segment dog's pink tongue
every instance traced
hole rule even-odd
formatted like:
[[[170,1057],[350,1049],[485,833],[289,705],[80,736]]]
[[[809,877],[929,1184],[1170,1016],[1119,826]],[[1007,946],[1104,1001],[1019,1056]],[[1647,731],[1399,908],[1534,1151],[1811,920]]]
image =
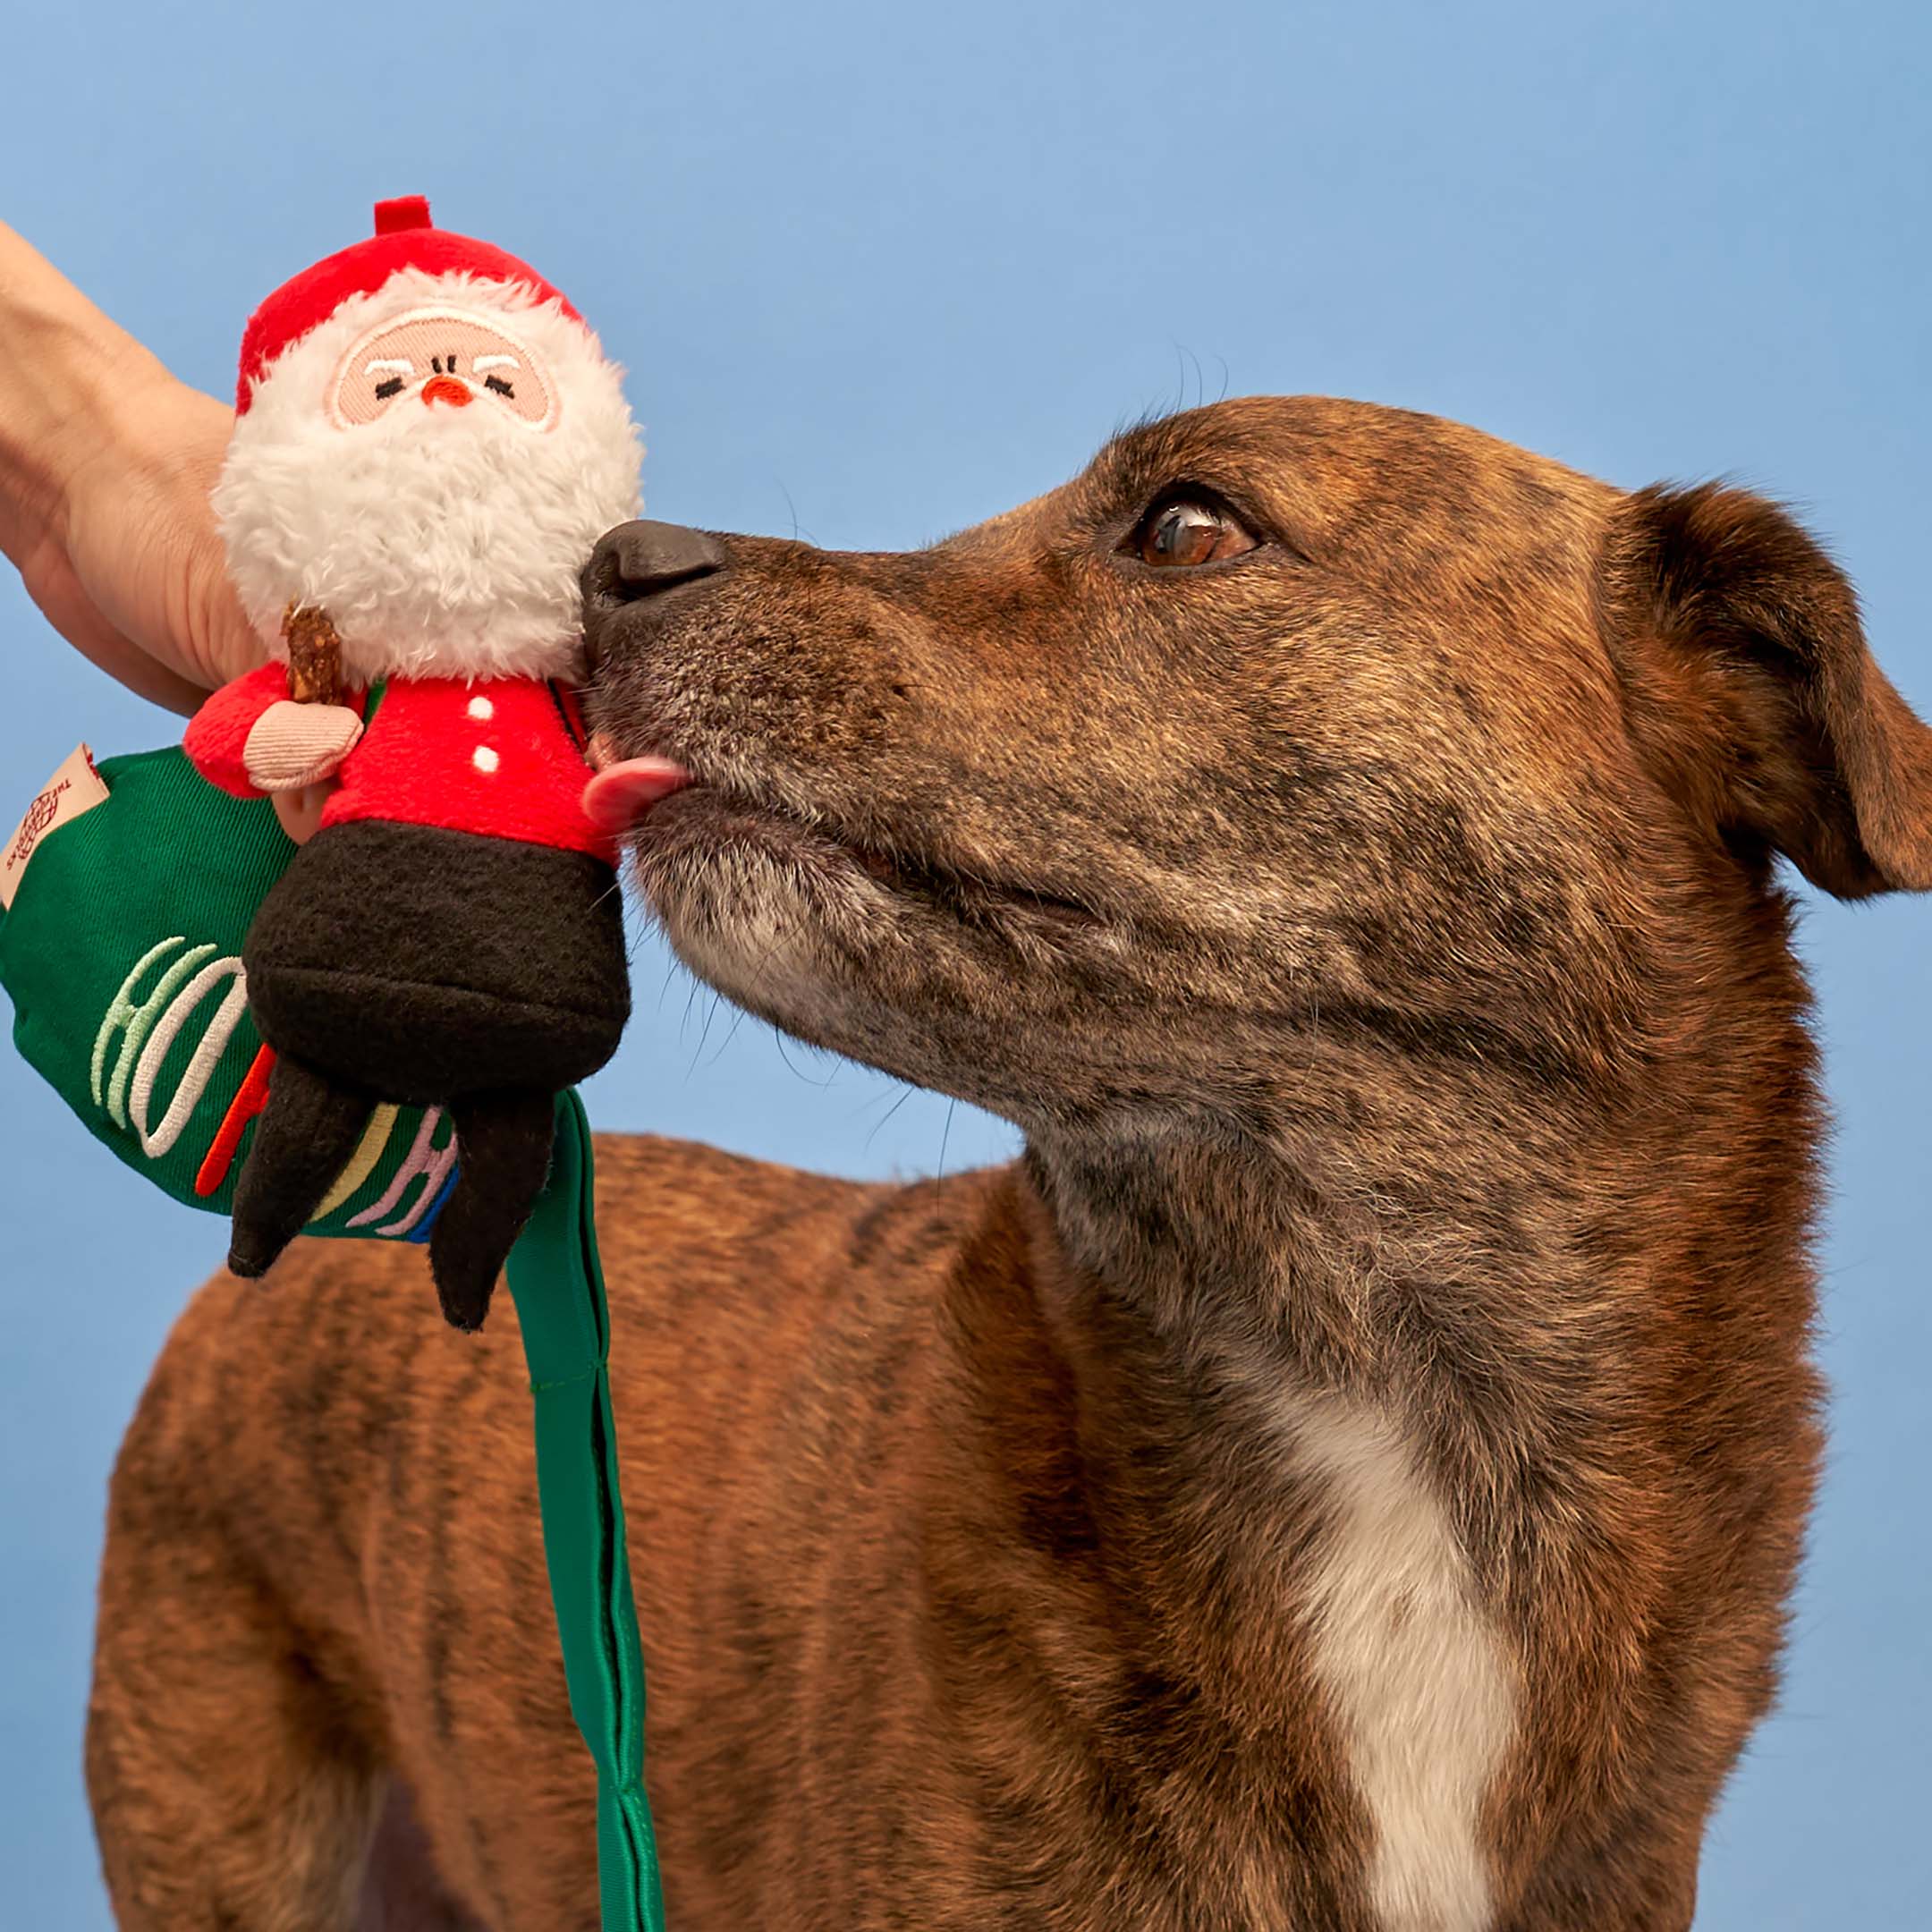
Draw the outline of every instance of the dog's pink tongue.
[[[586,815],[601,832],[623,834],[656,804],[692,783],[690,772],[674,761],[662,758],[646,757],[622,760],[597,770],[589,782],[581,797]]]

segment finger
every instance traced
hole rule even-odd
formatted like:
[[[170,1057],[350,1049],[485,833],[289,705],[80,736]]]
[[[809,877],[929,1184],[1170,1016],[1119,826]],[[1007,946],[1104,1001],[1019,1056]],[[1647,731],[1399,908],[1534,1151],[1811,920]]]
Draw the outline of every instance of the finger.
[[[143,698],[180,715],[191,715],[208,695],[207,691],[150,657],[103,618],[63,557],[47,547],[24,561],[21,574],[26,589],[52,626],[93,665]]]
[[[321,814],[328,798],[337,787],[334,781],[326,781],[288,792],[280,792],[270,794],[277,817],[286,835],[298,845],[305,843],[319,829]]]
[[[191,615],[187,628],[192,658],[218,683],[244,674],[265,661],[267,654],[262,639],[248,619],[227,573],[225,559],[218,543],[205,537],[197,547],[191,570]]]

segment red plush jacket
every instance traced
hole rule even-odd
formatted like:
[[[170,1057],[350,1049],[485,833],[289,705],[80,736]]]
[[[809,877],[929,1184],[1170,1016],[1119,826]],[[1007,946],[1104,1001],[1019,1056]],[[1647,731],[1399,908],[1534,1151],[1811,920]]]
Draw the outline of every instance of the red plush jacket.
[[[613,858],[614,842],[586,818],[580,800],[589,775],[575,712],[559,688],[535,679],[453,679],[391,680],[385,685],[366,731],[338,769],[339,784],[322,810],[321,826],[370,818],[454,829]],[[260,796],[244,769],[244,750],[250,732],[272,704],[290,698],[285,665],[272,662],[231,682],[208,698],[190,723],[182,743],[189,758],[208,780],[239,797]],[[346,701],[360,711],[365,699],[358,693]]]

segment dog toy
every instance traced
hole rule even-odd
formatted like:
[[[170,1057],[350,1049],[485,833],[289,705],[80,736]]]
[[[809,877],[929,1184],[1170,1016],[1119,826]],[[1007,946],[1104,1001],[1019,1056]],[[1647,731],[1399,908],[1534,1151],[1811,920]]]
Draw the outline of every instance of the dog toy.
[[[246,1005],[242,952],[256,911],[296,853],[267,801],[232,797],[203,782],[178,747],[95,761],[82,746],[41,789],[0,852],[0,982],[14,1004],[13,1041],[100,1142],[175,1200],[219,1212],[229,1210],[266,1052]],[[644,1773],[644,1670],[631,1582],[608,1374],[609,1322],[593,1218],[592,1146],[580,1101],[573,1091],[559,1100],[551,1175],[505,1267],[531,1392],[544,1545],[571,1707],[597,1768],[598,1885],[603,1932],[663,1932],[664,1911]],[[434,1112],[384,1106],[353,1161],[307,1230],[312,1234],[411,1240],[437,1187],[437,1130]],[[404,1372],[404,1364],[370,1362],[373,1376]]]
[[[609,1059],[629,1013],[626,960],[610,838],[583,814],[584,737],[568,686],[579,665],[579,572],[601,532],[638,512],[640,446],[617,370],[564,296],[526,265],[491,245],[433,226],[421,197],[378,203],[374,234],[294,275],[255,311],[242,340],[235,431],[213,498],[233,583],[273,661],[214,693],[190,723],[183,748],[205,779],[242,798],[332,784],[317,830],[258,907],[243,948],[249,1011],[269,1050],[265,1100],[233,1197],[231,1267],[262,1275],[354,1163],[377,1109],[399,1104],[445,1110],[453,1123],[453,1165],[425,1216],[433,1275],[445,1317],[461,1328],[480,1326],[501,1267],[543,1184],[552,1152],[555,1097]]]
[[[276,661],[209,699],[182,746],[96,762],[83,745],[52,775],[0,851],[0,982],[14,1004],[13,1040],[100,1141],[175,1199],[233,1216],[235,1259],[254,1273],[292,1233],[428,1241],[446,1312],[462,1326],[481,1322],[503,1254],[530,1385],[544,1543],[570,1706],[597,1767],[597,1888],[603,1932],[664,1932],[664,1905],[644,1775],[645,1675],[631,1589],[607,1367],[611,1331],[594,1230],[591,1137],[572,1081],[609,1055],[629,1004],[612,856],[582,818],[580,735],[564,680],[574,666],[577,570],[602,530],[636,508],[638,450],[615,372],[561,296],[502,251],[429,227],[423,202],[382,205],[376,237],[300,275],[262,307],[244,340],[240,422],[216,502],[236,581]],[[298,850],[263,794],[335,780],[317,835]]]

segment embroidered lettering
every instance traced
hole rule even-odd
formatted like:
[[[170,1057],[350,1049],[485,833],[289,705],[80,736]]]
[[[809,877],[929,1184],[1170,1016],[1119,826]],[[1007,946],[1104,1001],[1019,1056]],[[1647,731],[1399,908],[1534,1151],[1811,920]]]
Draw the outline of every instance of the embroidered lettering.
[[[203,966],[165,1006],[140,1054],[129,1091],[129,1114],[143,1150],[151,1158],[159,1158],[171,1149],[187,1124],[246,1008],[246,984],[242,959],[230,954]],[[224,979],[233,982],[183,1069],[174,1097],[157,1127],[149,1124],[155,1086],[169,1050],[190,1018]]]
[[[161,974],[147,996],[137,1002],[133,994],[148,968],[187,942],[177,935],[152,946],[127,974],[108,1007],[94,1043],[90,1066],[90,1094],[96,1106],[103,1107],[114,1125],[127,1127],[126,1099],[128,1086],[147,1037],[172,997],[194,970],[218,951],[211,942],[191,948]],[[107,1048],[118,1033],[122,1044],[111,1075],[106,1072]]]
[[[379,1200],[352,1217],[346,1225],[357,1228],[379,1222],[396,1208],[411,1182],[420,1175],[423,1186],[413,1206],[400,1216],[373,1229],[380,1236],[404,1235],[432,1203],[457,1156],[453,1126],[445,1145],[435,1145],[436,1132],[444,1121],[444,1110],[434,1106],[426,1111],[413,1143]]]
[[[320,1221],[348,1201],[377,1164],[399,1114],[395,1105],[385,1102],[374,1109],[355,1151],[312,1216],[310,1224]]]

